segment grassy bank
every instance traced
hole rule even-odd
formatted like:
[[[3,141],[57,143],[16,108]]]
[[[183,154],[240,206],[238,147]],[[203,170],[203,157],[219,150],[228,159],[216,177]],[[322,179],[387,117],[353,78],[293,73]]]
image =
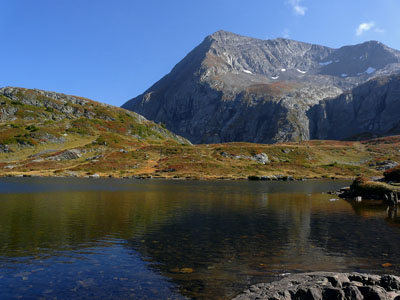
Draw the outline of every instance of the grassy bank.
[[[382,176],[382,171],[376,167],[381,161],[389,159],[393,161],[400,160],[399,149],[400,137],[392,137],[360,142],[314,141],[268,145],[245,143],[233,143],[206,145],[182,145],[172,141],[133,141],[127,137],[116,134],[104,134],[98,133],[92,136],[83,136],[77,133],[67,135],[65,143],[59,144],[34,145],[9,153],[0,153],[0,176],[36,175],[45,176],[74,176],[83,177],[94,174],[117,177],[148,176],[163,178],[222,179],[246,179],[250,175],[262,176],[279,175],[292,176],[296,178],[353,178],[359,176]],[[70,159],[53,159],[59,155],[65,153],[66,148],[76,150],[80,153],[78,157]],[[264,164],[254,160],[255,155],[265,153],[268,157],[268,162]]]

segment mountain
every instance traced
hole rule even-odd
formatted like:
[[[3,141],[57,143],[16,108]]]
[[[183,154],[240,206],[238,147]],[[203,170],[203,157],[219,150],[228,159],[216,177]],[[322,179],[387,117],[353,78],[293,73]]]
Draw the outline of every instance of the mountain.
[[[306,140],[319,138],[332,139],[338,138],[345,139],[367,133],[372,136],[391,131],[390,125],[400,116],[400,112],[385,113],[385,126],[375,124],[384,110],[380,109],[378,114],[374,114],[375,102],[381,102],[384,94],[378,93],[368,96],[368,101],[363,100],[367,92],[379,83],[381,92],[388,88],[384,84],[389,84],[395,101],[397,90],[394,86],[400,85],[396,74],[400,73],[400,52],[390,48],[377,41],[370,41],[358,45],[346,46],[337,49],[279,38],[270,40],[263,40],[247,37],[224,31],[219,31],[207,37],[165,76],[141,95],[126,102],[122,107],[137,112],[152,120],[165,124],[167,128],[195,143],[214,143],[240,141],[263,143],[271,143]],[[340,103],[350,106],[360,102],[364,105],[362,110],[353,111],[352,119],[342,124],[340,117],[331,115],[341,111]],[[369,112],[362,116],[353,114],[364,111]],[[340,124],[341,132],[337,133],[336,124]],[[330,114],[327,120],[324,113]]]

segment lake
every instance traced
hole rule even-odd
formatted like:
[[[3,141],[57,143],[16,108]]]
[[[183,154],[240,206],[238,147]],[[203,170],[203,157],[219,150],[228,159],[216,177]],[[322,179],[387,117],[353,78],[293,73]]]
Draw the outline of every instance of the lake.
[[[253,283],[276,280],[280,274],[311,271],[351,271],[400,274],[400,222],[395,210],[386,211],[386,207],[362,203],[357,205],[324,193],[349,184],[342,181],[268,182],[234,181],[199,181],[32,178],[0,178],[0,299],[229,299]]]

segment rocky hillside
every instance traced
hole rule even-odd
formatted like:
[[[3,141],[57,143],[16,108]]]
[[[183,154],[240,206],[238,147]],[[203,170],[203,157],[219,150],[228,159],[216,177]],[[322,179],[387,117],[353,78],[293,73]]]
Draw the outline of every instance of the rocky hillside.
[[[172,133],[160,125],[156,124],[133,112],[79,97],[52,92],[9,87],[0,88],[0,165],[10,172],[18,170],[23,172],[49,169],[62,171],[65,166],[78,165],[88,165],[101,159],[105,159],[110,155],[127,153],[131,150],[150,145],[162,145],[167,144],[178,145],[182,144],[189,145],[189,141]],[[17,162],[23,162],[23,167]]]
[[[171,140],[179,143],[188,144],[187,140],[170,132],[161,126],[149,121],[139,114],[109,105],[93,101],[85,98],[41,90],[34,90],[10,87],[0,88],[0,120],[2,136],[0,142],[4,146],[20,148],[26,146],[30,146],[42,143],[63,143],[69,134],[79,134],[89,136],[95,135],[102,139],[102,134],[116,134],[140,141],[160,141]]]
[[[174,67],[172,71],[141,95],[125,103],[123,107],[139,113],[152,120],[166,124],[168,129],[187,138],[195,143],[214,143],[234,141],[243,141],[265,143],[306,140],[317,138],[349,138],[363,134],[375,135],[390,132],[394,120],[384,113],[390,119],[384,127],[372,125],[379,117],[374,112],[376,102],[382,102],[383,94],[375,93],[366,102],[361,94],[373,86],[377,81],[384,91],[386,84],[391,84],[391,90],[398,80],[396,76],[381,80],[375,78],[391,76],[400,72],[400,52],[392,49],[376,41],[336,49],[284,39],[262,40],[246,37],[223,31],[219,31],[209,36]],[[349,120],[341,127],[340,135],[336,130],[335,124],[342,124],[337,116],[326,119],[324,109],[329,106],[330,111],[340,110],[340,104],[327,103],[361,102],[366,106],[358,112],[369,111],[366,115],[351,116],[361,122],[356,126],[348,126]],[[396,101],[395,93],[391,98]],[[347,95],[353,95],[350,101]]]

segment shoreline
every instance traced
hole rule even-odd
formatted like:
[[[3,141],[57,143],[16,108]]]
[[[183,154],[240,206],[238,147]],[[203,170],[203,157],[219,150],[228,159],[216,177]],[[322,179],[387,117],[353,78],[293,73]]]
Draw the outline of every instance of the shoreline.
[[[322,176],[320,177],[296,177],[284,175],[276,175],[266,176],[271,178],[265,179],[250,179],[251,176],[245,177],[233,177],[215,176],[217,177],[209,176],[204,177],[192,176],[155,176],[151,174],[147,175],[125,176],[119,176],[99,174],[85,175],[78,174],[74,175],[60,175],[34,174],[19,173],[15,174],[0,174],[0,178],[67,178],[75,178],[98,179],[125,179],[142,180],[146,179],[161,180],[193,180],[216,181],[233,181],[278,182],[304,181],[321,180],[327,181],[344,180],[354,180],[354,177],[333,177],[327,178]],[[272,179],[273,176],[277,179]]]

